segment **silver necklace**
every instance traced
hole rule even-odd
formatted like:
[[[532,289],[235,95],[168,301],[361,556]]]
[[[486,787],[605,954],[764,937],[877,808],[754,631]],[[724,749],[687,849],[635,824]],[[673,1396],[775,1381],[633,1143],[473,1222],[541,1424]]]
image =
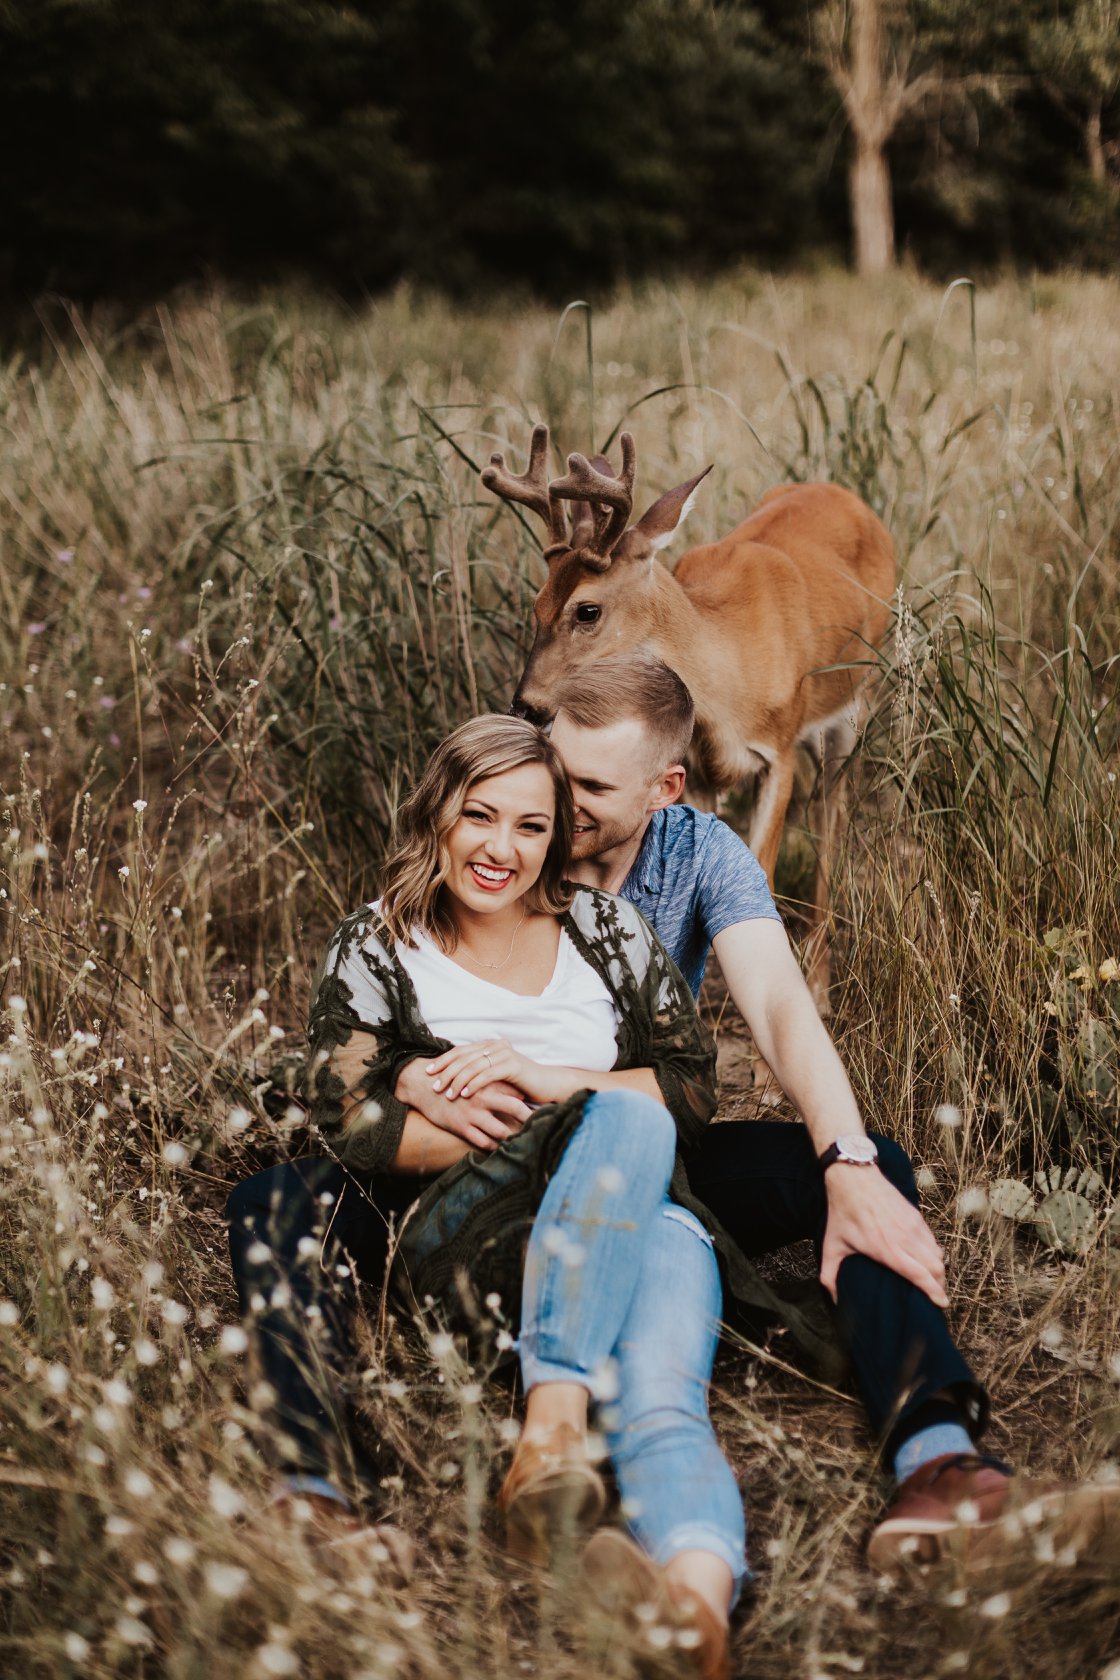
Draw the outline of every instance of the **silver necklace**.
[[[527,916],[527,906],[523,911],[520,919],[514,930],[506,956],[500,962],[492,963],[483,961],[467,948],[467,953],[477,966],[491,971],[504,968],[512,956],[516,939]]]

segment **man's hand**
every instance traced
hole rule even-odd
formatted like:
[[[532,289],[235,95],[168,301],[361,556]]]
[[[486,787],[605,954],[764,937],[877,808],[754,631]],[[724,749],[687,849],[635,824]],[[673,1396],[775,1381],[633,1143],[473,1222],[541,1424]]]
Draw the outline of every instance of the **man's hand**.
[[[406,1064],[397,1080],[395,1096],[408,1107],[417,1111],[434,1125],[462,1139],[474,1147],[491,1150],[521,1127],[532,1111],[520,1092],[513,1085],[500,1081],[490,1083],[470,1096],[451,1101],[444,1095],[433,1090],[432,1077],[424,1073],[425,1063],[422,1058]]]
[[[825,1180],[828,1202],[828,1214],[822,1252],[820,1280],[835,1302],[838,1267],[848,1255],[859,1253],[886,1266],[919,1287],[939,1308],[948,1308],[943,1253],[920,1213],[878,1169],[836,1163],[827,1170]]]

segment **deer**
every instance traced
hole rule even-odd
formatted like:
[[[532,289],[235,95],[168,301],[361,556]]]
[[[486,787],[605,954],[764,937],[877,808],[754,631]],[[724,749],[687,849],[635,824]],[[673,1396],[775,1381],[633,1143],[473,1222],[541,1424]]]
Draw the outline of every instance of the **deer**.
[[[661,496],[631,525],[637,453],[633,436],[622,432],[620,472],[603,456],[568,455],[566,476],[549,481],[549,427],[537,424],[532,433],[527,472],[515,475],[496,451],[480,477],[487,490],[534,513],[545,524],[547,579],[534,600],[535,638],[510,709],[545,727],[555,713],[554,694],[580,667],[607,654],[643,650],[657,655],[686,682],[695,702],[696,726],[687,766],[690,799],[714,809],[729,791],[755,784],[747,841],[772,886],[801,750],[807,750],[816,770],[808,817],[816,843],[815,877],[805,952],[806,976],[818,1008],[827,1015],[830,983],[829,923],[832,858],[844,813],[846,768],[863,722],[876,648],[891,621],[897,567],[892,537],[872,509],[852,491],[828,482],[782,484],[769,490],[746,519],[722,539],[691,548],[671,571],[657,559],[689,511],[710,466]]]

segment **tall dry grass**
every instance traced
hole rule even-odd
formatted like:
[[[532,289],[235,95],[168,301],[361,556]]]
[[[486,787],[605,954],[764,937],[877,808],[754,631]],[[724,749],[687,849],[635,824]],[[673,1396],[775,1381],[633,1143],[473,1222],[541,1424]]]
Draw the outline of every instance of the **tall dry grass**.
[[[1120,311],[1114,284],[1073,278],[941,291],[906,276],[876,289],[839,275],[779,283],[747,274],[703,289],[649,290],[560,317],[513,307],[468,312],[402,292],[355,315],[312,296],[193,296],[135,322],[43,308],[41,337],[0,364],[6,463],[0,484],[0,999],[7,1041],[0,1053],[0,1481],[3,1668],[18,1676],[342,1676],[626,1673],[627,1653],[582,1641],[563,1587],[514,1576],[501,1556],[487,1501],[508,1434],[508,1403],[442,1353],[369,1351],[362,1403],[385,1450],[386,1504],[421,1540],[421,1573],[404,1595],[357,1571],[341,1578],[267,1518],[257,1391],[229,1285],[220,1210],[229,1185],[255,1166],[310,1147],[296,1095],[308,975],[333,918],[368,893],[397,797],[435,738],[470,711],[506,704],[523,654],[536,567],[533,535],[478,490],[475,470],[495,446],[520,451],[539,416],[568,450],[634,430],[648,496],[715,460],[690,537],[721,534],[777,479],[829,475],[865,494],[896,533],[903,570],[895,626],[856,775],[854,817],[837,883],[835,1030],[869,1121],[913,1149],[952,1269],[957,1329],[994,1391],[993,1447],[1042,1472],[1108,1473],[1120,1432],[1116,1225],[1120,961],[1117,650],[1120,645]],[[781,1348],[729,1352],[717,1374],[719,1424],[747,1493],[759,1581],[735,1635],[739,1673],[752,1676],[1098,1676],[1117,1655],[1117,1559],[1100,1570],[1029,1547],[1011,1577],[888,1590],[867,1575],[858,1548],[884,1492],[853,1402],[789,1371]],[[781,868],[795,933],[807,854],[794,831]]]

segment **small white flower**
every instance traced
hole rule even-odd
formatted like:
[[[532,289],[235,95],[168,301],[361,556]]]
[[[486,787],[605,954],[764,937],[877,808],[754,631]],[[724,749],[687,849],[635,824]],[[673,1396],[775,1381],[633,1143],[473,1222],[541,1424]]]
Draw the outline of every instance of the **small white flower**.
[[[957,1198],[957,1207],[961,1218],[982,1218],[988,1210],[989,1204],[987,1190],[981,1186],[971,1186],[962,1191]]]
[[[174,1299],[168,1299],[163,1304],[161,1310],[161,1316],[164,1322],[173,1326],[180,1326],[186,1323],[189,1316],[188,1309],[180,1302]]]
[[[152,1644],[152,1636],[146,1625],[134,1616],[123,1615],[115,1622],[114,1631],[123,1644],[137,1646]]]
[[[122,882],[128,881],[130,874],[129,866],[123,865],[118,868],[117,873]]]
[[[991,1619],[999,1619],[1007,1615],[1011,1607],[1011,1595],[1007,1592],[1001,1592],[990,1597],[980,1604],[979,1609],[981,1614]]]
[[[164,1555],[170,1563],[178,1567],[185,1567],[194,1559],[196,1549],[193,1543],[186,1538],[173,1535],[165,1540],[162,1548]]]
[[[118,1378],[105,1383],[104,1392],[105,1399],[111,1406],[124,1407],[130,1405],[133,1397],[132,1392],[126,1383]]]
[[[134,1355],[138,1364],[143,1367],[151,1367],[158,1363],[160,1355],[158,1347],[150,1340],[144,1338],[135,1342],[133,1348]]]
[[[53,1363],[47,1367],[45,1378],[48,1389],[55,1395],[60,1396],[66,1393],[70,1379],[69,1372],[65,1366],[59,1363]]]
[[[252,1114],[241,1106],[236,1106],[230,1110],[227,1120],[228,1129],[233,1132],[242,1132],[252,1124]]]
[[[24,998],[17,994],[12,994],[7,1001],[7,1008],[14,1015],[21,1015],[26,1013],[27,1006]]]
[[[144,812],[147,808],[147,801],[139,798],[133,801],[133,809],[138,813]]]
[[[13,1327],[19,1323],[19,1311],[14,1303],[6,1299],[0,1301],[0,1327]]]
[[[68,1631],[65,1635],[63,1641],[63,1649],[66,1656],[71,1662],[82,1663],[90,1656],[90,1645],[84,1637],[73,1631]]]
[[[95,1307],[103,1311],[109,1310],[113,1305],[115,1298],[115,1291],[110,1281],[98,1275],[91,1281],[91,1296]]]
[[[148,1497],[155,1491],[154,1484],[148,1474],[142,1468],[134,1467],[127,1472],[124,1479],[125,1490],[132,1499],[144,1499]]]
[[[164,1145],[162,1153],[162,1160],[165,1165],[173,1168],[185,1165],[190,1158],[187,1149],[179,1141],[171,1141]]]
[[[221,1353],[232,1356],[237,1356],[245,1353],[248,1346],[248,1337],[244,1329],[239,1325],[231,1325],[224,1326],[220,1336],[219,1343]]]
[[[236,1566],[210,1562],[205,1569],[205,1580],[208,1590],[217,1598],[227,1600],[235,1598],[243,1592],[249,1581],[249,1570]]]
[[[256,1663],[264,1674],[277,1677],[291,1676],[299,1672],[299,1661],[295,1654],[286,1646],[272,1642],[259,1647],[256,1652]]]
[[[963,1118],[960,1107],[949,1103],[938,1106],[934,1113],[934,1118],[937,1123],[948,1129],[958,1129],[962,1124]]]
[[[244,1502],[240,1493],[222,1478],[212,1474],[209,1480],[209,1499],[211,1507],[218,1516],[228,1519],[236,1517],[243,1508]],[[217,1596],[234,1596],[220,1594]]]
[[[154,1565],[147,1560],[140,1560],[133,1567],[133,1577],[143,1585],[154,1586],[159,1583],[159,1574]]]

